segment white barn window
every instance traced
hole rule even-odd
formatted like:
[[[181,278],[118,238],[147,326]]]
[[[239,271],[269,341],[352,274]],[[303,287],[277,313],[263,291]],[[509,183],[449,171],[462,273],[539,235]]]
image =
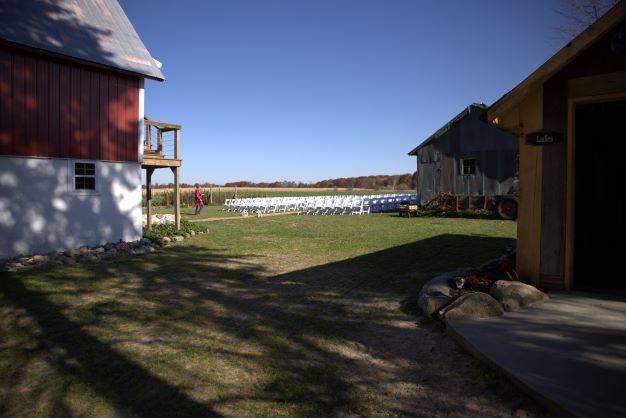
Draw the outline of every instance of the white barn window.
[[[75,162],[74,165],[74,190],[78,191],[81,190],[96,191],[96,178],[95,163]]]

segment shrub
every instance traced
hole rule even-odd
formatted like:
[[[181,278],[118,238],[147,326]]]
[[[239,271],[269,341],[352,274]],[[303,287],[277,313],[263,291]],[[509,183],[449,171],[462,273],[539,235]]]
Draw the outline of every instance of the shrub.
[[[186,220],[181,220],[181,227],[179,231],[177,231],[174,224],[167,224],[153,225],[151,231],[144,228],[143,235],[144,237],[148,238],[154,242],[162,243],[163,237],[172,237],[178,235],[183,235],[186,233],[191,233],[191,231],[196,231],[200,230],[190,222]]]

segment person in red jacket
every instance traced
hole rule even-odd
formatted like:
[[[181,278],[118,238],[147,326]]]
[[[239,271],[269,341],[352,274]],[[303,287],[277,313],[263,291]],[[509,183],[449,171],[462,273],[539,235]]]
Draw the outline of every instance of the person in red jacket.
[[[203,209],[204,205],[202,198],[202,193],[200,189],[198,184],[195,184],[195,215],[199,215]]]

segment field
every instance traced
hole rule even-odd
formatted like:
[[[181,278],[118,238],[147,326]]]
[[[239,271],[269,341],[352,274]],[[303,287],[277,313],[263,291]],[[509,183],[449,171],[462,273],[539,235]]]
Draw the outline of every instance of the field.
[[[248,188],[215,187],[211,188],[201,188],[206,205],[209,201],[209,193],[212,192],[213,204],[218,205],[223,205],[225,199],[234,197],[235,195],[240,198],[259,197],[302,196],[337,195],[359,195],[399,193],[415,193],[414,189],[408,190],[394,190],[388,189],[380,190],[366,189],[318,188]],[[158,189],[153,189],[153,206],[169,206],[173,204],[174,194],[172,188],[160,188]],[[194,188],[181,188],[181,205],[186,206],[190,206],[194,205]],[[144,207],[146,192],[144,188],[143,193]]]
[[[409,190],[373,189],[324,188],[273,188],[251,187],[250,188],[220,187],[215,186],[211,188],[205,187],[201,188],[204,193],[208,193],[211,189],[215,194],[224,193],[228,195],[232,195],[236,192],[246,194],[255,194],[273,196],[287,196],[310,195],[354,194],[370,194],[400,192],[413,192],[413,189]],[[173,188],[157,188],[153,189],[154,193],[172,192]],[[181,192],[186,191],[194,191],[193,187],[189,188],[181,188]]]
[[[516,413],[542,414],[531,400],[462,351],[431,321],[415,313],[414,295],[421,284],[435,273],[478,264],[500,254],[515,241],[515,223],[505,221],[429,218],[406,219],[390,213],[356,217],[283,216],[200,223],[211,231],[154,253],[105,262],[21,273],[1,273],[0,285],[0,416],[190,416],[217,417],[396,416],[509,417]]]

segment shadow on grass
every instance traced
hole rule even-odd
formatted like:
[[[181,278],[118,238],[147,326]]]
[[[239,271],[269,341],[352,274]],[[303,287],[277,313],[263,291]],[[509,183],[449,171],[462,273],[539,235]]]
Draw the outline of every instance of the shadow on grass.
[[[58,374],[82,383],[115,406],[119,415],[148,416],[219,416],[222,410],[232,411],[228,415],[261,415],[272,412],[298,416],[328,416],[350,412],[361,412],[362,397],[354,384],[376,387],[383,383],[392,385],[406,378],[417,384],[423,376],[382,376],[375,373],[347,378],[359,361],[332,348],[339,339],[349,339],[376,348],[381,337],[408,336],[410,330],[395,328],[374,306],[385,297],[399,301],[435,273],[480,263],[500,253],[515,241],[510,239],[475,236],[443,235],[337,262],[276,275],[270,274],[265,267],[267,260],[258,254],[232,255],[222,249],[188,245],[176,246],[151,255],[71,269],[52,270],[38,274],[0,276],[0,305],[23,312],[35,322],[37,330],[27,330],[16,321],[5,320],[3,333],[27,334],[29,349],[11,345],[14,360],[0,380],[18,382],[28,377],[28,365],[32,357],[53,358],[51,365]],[[431,396],[427,398],[402,399],[386,406],[388,414],[415,414],[425,401],[450,407],[447,395]],[[30,397],[52,399],[47,406],[51,416],[70,415],[63,388],[45,388]],[[22,388],[19,384],[0,390],[0,416],[23,412],[15,399]],[[392,361],[411,358],[410,346],[386,352]],[[366,326],[375,333],[369,336],[353,337]],[[62,356],[50,356],[52,349],[61,349]],[[140,349],[118,349],[126,344]]]
[[[53,366],[62,374],[72,376],[90,385],[92,389],[107,397],[119,408],[119,412],[131,415],[192,416],[220,416],[208,407],[186,397],[179,389],[156,377],[110,347],[84,331],[80,324],[69,320],[62,312],[62,307],[47,300],[43,294],[30,291],[18,280],[2,279],[0,283],[0,289],[5,297],[15,305],[27,310],[29,316],[35,320],[42,333],[37,338],[37,346],[44,350],[48,350],[52,347],[62,347],[64,354],[56,358]],[[60,402],[55,406],[60,409],[51,411],[53,416],[65,415],[67,408]],[[4,415],[0,407],[0,415]]]

